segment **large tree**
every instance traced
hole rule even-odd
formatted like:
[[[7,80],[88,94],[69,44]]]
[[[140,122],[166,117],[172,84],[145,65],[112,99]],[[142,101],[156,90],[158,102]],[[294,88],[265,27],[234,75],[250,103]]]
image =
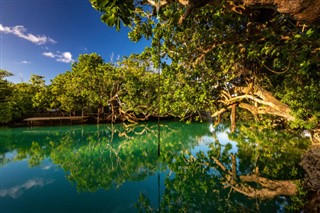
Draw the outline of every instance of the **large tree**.
[[[316,103],[320,101],[316,94],[320,92],[320,86],[317,80],[320,76],[319,71],[319,29],[316,25],[318,18],[314,16],[313,10],[308,18],[298,14],[309,9],[304,10],[300,9],[312,7],[316,11],[319,7],[315,1],[309,1],[310,4],[300,4],[296,1],[278,1],[265,1],[261,2],[257,1],[228,1],[224,2],[202,1],[123,1],[91,0],[93,7],[102,12],[102,21],[111,26],[116,26],[119,30],[121,21],[132,28],[129,37],[134,41],[138,41],[142,36],[153,39],[151,52],[153,61],[157,64],[158,56],[170,59],[172,69],[182,73],[189,73],[189,78],[200,83],[210,83],[215,92],[209,92],[206,97],[211,100],[209,108],[213,117],[219,117],[223,112],[231,111],[231,119],[235,125],[236,112],[240,109],[251,112],[255,119],[260,119],[260,113],[279,117],[291,123],[294,127],[315,128],[319,121],[319,107]],[[289,11],[291,4],[296,6],[296,13]],[[303,19],[307,23],[313,23],[314,26],[301,25]],[[251,6],[245,8],[242,3]],[[285,13],[293,15],[288,17]],[[278,9],[280,13],[273,9]]]

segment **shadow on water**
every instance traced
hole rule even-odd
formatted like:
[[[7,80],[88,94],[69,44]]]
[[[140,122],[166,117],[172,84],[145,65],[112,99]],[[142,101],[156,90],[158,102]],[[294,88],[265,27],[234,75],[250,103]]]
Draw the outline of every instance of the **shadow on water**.
[[[131,199],[127,205],[132,207],[133,199],[137,209],[129,211],[156,212],[269,212],[295,210],[299,204],[299,200],[295,194],[300,194],[299,181],[304,175],[298,164],[302,155],[307,149],[308,141],[284,131],[265,128],[255,124],[241,124],[234,133],[229,133],[227,125],[221,125],[215,128],[205,123],[196,123],[189,125],[176,122],[166,122],[161,125],[161,154],[158,158],[157,124],[150,122],[132,126],[120,124],[112,125],[93,125],[65,127],[26,128],[8,129],[0,132],[1,140],[0,157],[1,167],[9,167],[19,173],[19,168],[15,167],[16,163],[26,161],[30,171],[44,164],[43,162],[50,161],[58,170],[63,172],[69,183],[76,188],[78,194],[73,197],[74,203],[64,204],[70,205],[70,209],[74,209],[73,205],[77,205],[77,196],[82,196],[89,192],[93,195],[99,196],[104,192],[112,192],[112,199],[116,199],[117,190],[123,188],[133,190],[126,192]],[[150,179],[155,180],[151,183],[154,190],[150,192],[142,186],[136,186],[135,183],[147,184]],[[4,192],[8,192],[8,188],[1,188],[1,199],[5,198]],[[10,210],[9,202],[2,201],[3,206]],[[101,209],[106,209],[103,203],[99,203]],[[5,182],[1,187],[7,187]],[[51,181],[55,177],[49,177]],[[20,201],[16,199],[15,204]]]

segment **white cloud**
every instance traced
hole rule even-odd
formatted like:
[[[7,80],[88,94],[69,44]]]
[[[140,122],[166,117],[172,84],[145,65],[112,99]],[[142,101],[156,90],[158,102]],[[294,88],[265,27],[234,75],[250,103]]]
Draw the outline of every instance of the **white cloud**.
[[[51,52],[44,52],[41,54],[47,57],[54,58],[57,56],[53,53]]]
[[[2,26],[4,25],[0,24],[0,25],[0,32],[6,33],[8,34],[12,34],[29,41],[38,45],[42,45],[48,43],[57,43],[56,41],[51,38],[44,35],[34,35],[30,33],[26,33],[27,29],[23,26],[21,25],[17,25],[13,27]]]
[[[55,61],[66,63],[71,63],[75,60],[72,59],[72,54],[69,52],[62,52],[62,53],[58,51],[56,53],[48,52],[44,52],[41,54],[47,57],[54,58],[57,60]]]
[[[24,60],[19,63],[23,64],[31,64],[31,62],[29,61]]]
[[[70,52],[64,52],[60,55],[58,55],[57,61],[66,63],[70,63],[73,62],[72,55]]]

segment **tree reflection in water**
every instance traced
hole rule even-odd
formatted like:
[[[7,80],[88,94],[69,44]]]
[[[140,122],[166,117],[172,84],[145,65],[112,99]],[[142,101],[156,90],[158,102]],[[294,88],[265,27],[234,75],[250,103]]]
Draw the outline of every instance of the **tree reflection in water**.
[[[227,211],[232,212],[267,212],[284,211],[284,207],[287,206],[288,210],[296,210],[302,204],[299,197],[294,197],[295,202],[290,202],[289,196],[296,196],[300,194],[300,180],[303,176],[303,171],[298,165],[302,154],[306,151],[308,144],[308,140],[304,140],[296,136],[280,130],[270,129],[254,124],[244,124],[239,126],[235,133],[228,133],[229,139],[237,143],[238,150],[236,154],[231,153],[232,145],[229,143],[223,144],[218,140],[217,133],[224,131],[228,127],[221,125],[213,135],[214,143],[210,144],[210,149],[207,153],[199,152],[194,156],[188,152],[182,155],[175,156],[173,163],[168,165],[172,175],[167,177],[165,181],[165,191],[162,197],[160,208],[154,209],[150,207],[147,197],[142,194],[137,205],[139,209],[148,212],[223,212]],[[166,161],[165,154],[164,161]]]
[[[159,206],[151,206],[149,198],[142,194],[137,204],[137,208],[142,211],[149,212],[157,211],[164,212],[216,212],[281,211],[291,200],[286,198],[295,194],[301,190],[296,185],[303,176],[303,172],[298,165],[301,156],[306,150],[308,142],[285,131],[265,128],[256,124],[247,124],[238,125],[238,129],[233,133],[227,132],[228,126],[220,124],[211,134],[206,124],[196,124],[188,125],[172,122],[161,125],[161,156],[158,157],[157,125],[153,123],[148,123],[132,126],[120,125],[102,125],[92,129],[79,127],[66,131],[54,132],[49,131],[36,139],[27,140],[23,143],[15,143],[15,136],[10,136],[13,142],[1,148],[1,161],[3,165],[12,160],[19,160],[27,158],[30,166],[38,166],[42,160],[49,157],[56,164],[64,170],[69,181],[77,186],[78,191],[87,191],[94,192],[100,189],[108,190],[113,187],[117,188],[127,181],[139,181],[156,174],[166,175],[164,185],[158,182],[158,188],[164,187],[163,194],[158,189]],[[204,138],[210,138],[208,151],[193,152],[194,148],[203,142]],[[13,159],[6,158],[5,154],[9,149],[17,152]],[[219,136],[222,132],[229,137],[227,141],[222,141]],[[231,145],[231,141],[236,144],[236,153]]]

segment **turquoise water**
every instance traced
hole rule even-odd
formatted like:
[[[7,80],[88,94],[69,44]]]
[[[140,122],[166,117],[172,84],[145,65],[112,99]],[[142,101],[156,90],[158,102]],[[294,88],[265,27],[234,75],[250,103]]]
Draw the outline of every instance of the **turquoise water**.
[[[268,201],[250,197],[231,189],[232,187],[226,183],[232,168],[236,168],[237,176],[252,174],[255,168],[259,168],[260,175],[275,180],[289,180],[303,177],[303,173],[298,165],[300,157],[307,147],[307,142],[297,137],[273,130],[258,130],[254,127],[246,125],[240,126],[236,133],[230,134],[226,125],[214,128],[209,123],[196,123],[189,125],[177,122],[161,122],[160,157],[158,157],[158,140],[157,124],[151,122],[133,126],[127,126],[120,124],[48,127],[8,128],[0,129],[0,181],[1,185],[0,196],[0,212],[136,212],[140,210],[156,212],[258,212],[284,212],[286,207],[290,205],[290,198],[281,195]],[[237,160],[232,162],[232,156]]]

